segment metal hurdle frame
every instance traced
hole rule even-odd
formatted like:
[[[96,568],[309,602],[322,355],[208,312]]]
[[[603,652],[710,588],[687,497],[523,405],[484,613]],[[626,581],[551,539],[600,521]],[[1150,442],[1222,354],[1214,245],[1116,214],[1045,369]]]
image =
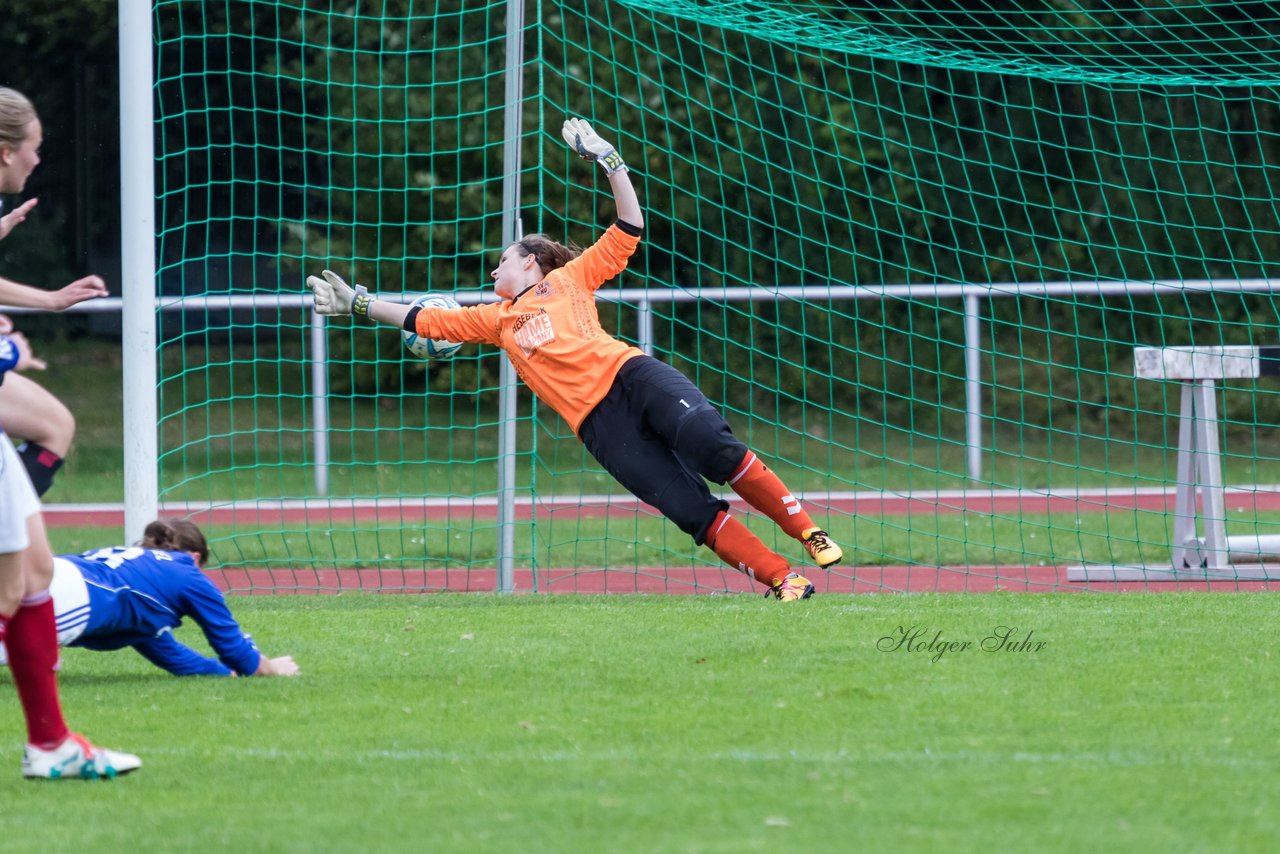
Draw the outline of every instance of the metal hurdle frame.
[[[1127,565],[1089,565],[1068,567],[1069,581],[1106,581],[1143,580],[1148,581],[1270,579],[1280,577],[1280,535],[1227,536],[1216,391],[1216,383],[1232,379],[1254,379],[1265,376],[1280,376],[1280,346],[1208,346],[1196,347],[1134,348],[1134,376],[1144,379],[1179,382],[1181,387],[1174,526],[1170,568]]]

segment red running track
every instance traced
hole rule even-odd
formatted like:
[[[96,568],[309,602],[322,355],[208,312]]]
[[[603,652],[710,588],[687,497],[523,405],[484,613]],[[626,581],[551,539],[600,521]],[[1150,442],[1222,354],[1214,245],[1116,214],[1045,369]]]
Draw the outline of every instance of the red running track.
[[[988,566],[956,567],[876,567],[830,573],[814,570],[808,574],[820,594],[931,592],[1034,592],[1104,590],[1108,591],[1181,590],[1245,591],[1270,589],[1270,582],[1249,580],[1201,582],[1180,581],[1069,582],[1064,567]],[[497,578],[495,570],[301,569],[218,569],[209,573],[219,587],[232,592],[256,594],[289,593],[331,594],[357,592],[415,593],[430,592],[494,592]],[[764,588],[738,573],[715,567],[657,567],[622,570],[539,570],[536,592],[531,569],[515,570],[516,593],[598,593],[699,594],[748,593],[763,594]]]
[[[814,511],[848,515],[885,516],[971,512],[1012,517],[1051,513],[1144,512],[1173,513],[1175,490],[1130,488],[1069,491],[985,490],[899,494],[876,492],[856,492],[801,497]],[[1137,590],[1267,590],[1269,581],[1179,581],[1071,582],[1064,567],[1001,566],[940,567],[904,566],[866,568],[831,574],[815,571],[811,575],[821,593]],[[414,522],[496,518],[497,502],[489,497],[460,499],[384,500],[312,500],[247,502],[221,505],[163,504],[162,515],[183,515],[205,525],[351,524],[394,525]],[[497,586],[495,570],[281,569],[219,569],[210,573],[223,589],[253,593],[288,593],[491,591]],[[624,593],[760,593],[763,589],[740,574],[714,567],[670,567],[632,570],[539,570],[539,592]],[[517,503],[517,519],[552,519],[559,515],[616,516],[656,512],[628,496],[601,495],[547,498]],[[46,505],[43,512],[48,527],[124,527],[122,505]],[[1280,511],[1280,486],[1226,489],[1225,504],[1229,511]],[[533,573],[527,569],[516,571],[516,592],[534,592]]]
[[[971,512],[1015,517],[1032,514],[1126,511],[1174,512],[1175,490],[1162,488],[1061,491],[1005,490],[967,490],[898,494],[873,491],[801,495],[802,500],[816,513],[878,516]],[[201,524],[226,525],[249,524],[319,524],[363,522],[386,524],[465,518],[494,519],[497,515],[497,501],[489,496],[480,498],[368,500],[332,499],[274,500],[217,504],[172,503],[161,505],[161,515],[184,515]],[[558,515],[623,516],[641,512],[656,516],[657,512],[627,495],[588,495],[517,501],[516,519],[550,519]],[[44,518],[48,527],[124,527],[124,506],[120,504],[52,504],[44,506]],[[1228,488],[1225,492],[1226,509],[1245,512],[1280,511],[1280,486],[1269,485],[1250,488]],[[734,495],[725,497],[732,504],[741,506],[741,499]]]

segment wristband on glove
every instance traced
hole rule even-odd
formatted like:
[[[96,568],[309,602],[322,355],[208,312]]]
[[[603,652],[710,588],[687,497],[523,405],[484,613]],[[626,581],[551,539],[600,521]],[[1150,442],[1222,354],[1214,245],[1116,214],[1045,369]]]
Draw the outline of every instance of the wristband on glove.
[[[355,295],[353,299],[351,312],[353,316],[364,317],[368,317],[369,308],[374,299],[368,293],[367,288],[361,285],[355,285]]]
[[[616,149],[611,149],[608,153],[598,158],[599,163],[605,171],[606,176],[611,176],[617,172],[622,171],[629,171],[625,163]]]

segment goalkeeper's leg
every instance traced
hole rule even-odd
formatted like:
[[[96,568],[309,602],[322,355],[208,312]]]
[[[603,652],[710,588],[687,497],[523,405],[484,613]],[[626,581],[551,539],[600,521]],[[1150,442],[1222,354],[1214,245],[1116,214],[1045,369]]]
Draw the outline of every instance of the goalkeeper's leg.
[[[733,434],[729,425],[694,384],[678,370],[657,360],[636,358],[626,364],[619,375],[630,405],[640,414],[645,424],[665,440],[685,467],[716,483],[727,483],[752,507],[770,518],[788,535],[801,542],[819,567],[831,566],[842,559],[842,551],[826,532],[817,527],[799,501],[773,472]]]
[[[801,542],[819,567],[830,566],[842,560],[842,551],[826,532],[818,528],[800,503],[771,469],[751,451],[748,451],[736,471],[728,479],[728,484],[749,504],[772,519],[785,533]]]
[[[711,495],[705,481],[682,462],[669,446],[665,438],[648,429],[636,415],[628,411],[626,399],[612,391],[580,426],[579,434],[588,450],[615,479],[636,497],[657,509],[701,545],[706,544],[729,566],[772,588],[778,585],[791,573],[787,561],[769,549],[741,523],[727,515],[728,503]]]
[[[792,570],[787,560],[770,549],[742,523],[730,514],[724,504],[713,497],[700,477],[681,477],[673,480],[659,496],[655,505],[665,515],[693,537],[695,543],[707,545],[728,566],[747,575],[767,587],[780,598],[805,598],[812,593],[812,587],[806,579],[801,579],[802,586],[808,586],[808,592],[801,596],[784,597],[779,592],[789,580],[800,578]],[[706,516],[708,509],[715,509],[714,515],[707,521]]]
[[[762,584],[772,588],[781,583],[792,571],[786,560],[766,547],[748,528],[726,511],[720,511],[707,528],[706,543],[724,563],[732,568],[749,575]]]

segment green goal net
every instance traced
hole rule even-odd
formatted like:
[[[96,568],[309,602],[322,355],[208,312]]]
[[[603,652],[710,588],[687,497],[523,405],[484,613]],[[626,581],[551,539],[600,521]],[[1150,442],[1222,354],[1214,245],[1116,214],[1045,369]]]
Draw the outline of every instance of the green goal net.
[[[160,316],[160,500],[207,525],[216,558],[234,589],[493,590],[505,556],[521,591],[739,591],[753,586],[615,485],[554,413],[519,389],[514,414],[501,411],[502,353],[471,345],[450,361],[427,363],[405,352],[394,329],[310,316],[303,278],[331,267],[382,293],[447,292],[465,303],[490,300],[489,274],[506,242],[504,200],[517,191],[519,227],[590,243],[613,218],[607,183],[559,140],[562,119],[582,115],[615,141],[630,165],[647,217],[645,239],[627,272],[599,294],[605,328],[685,371],[845,548],[846,565],[808,572],[821,590],[1054,589],[1099,578],[1142,584],[1171,570],[1233,584],[1266,583],[1269,537],[1280,541],[1279,386],[1269,374],[1278,320],[1272,285],[1280,259],[1280,56],[1272,42],[1280,17],[1269,4],[1019,4],[750,2],[468,3],[365,2],[345,5],[281,2],[156,4],[161,293],[174,298]],[[747,524],[797,564],[804,553],[758,516]],[[1155,376],[1134,369],[1136,350],[1187,359]],[[504,542],[504,507],[515,522]]]

